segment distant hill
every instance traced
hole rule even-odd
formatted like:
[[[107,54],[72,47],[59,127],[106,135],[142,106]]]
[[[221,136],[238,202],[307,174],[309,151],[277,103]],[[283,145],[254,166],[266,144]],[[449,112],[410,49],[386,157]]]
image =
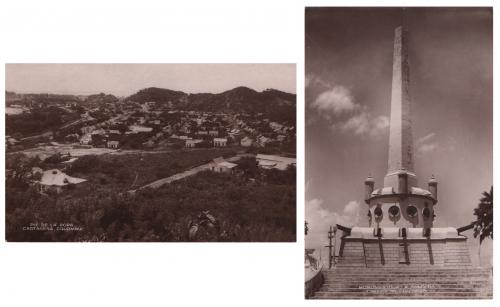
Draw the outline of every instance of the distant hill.
[[[152,87],[150,88],[143,89],[132,95],[126,98],[126,101],[132,101],[141,103],[153,101],[159,102],[161,103],[176,102],[189,95],[180,91],[176,91],[165,89]]]
[[[6,103],[20,103],[26,105],[32,103],[38,103],[47,104],[65,102],[77,102],[79,101],[78,97],[74,95],[62,94],[37,93],[29,93],[25,94],[17,93],[9,91],[5,91]]]
[[[118,98],[113,95],[109,94],[99,93],[101,94],[98,94],[86,96],[85,101],[85,102],[90,103],[110,103],[117,102],[118,100]]]
[[[261,92],[245,87],[238,87],[218,94],[206,93],[189,94],[184,92],[158,88],[152,88],[144,89],[126,98],[125,101],[132,101],[140,103],[151,101],[155,101],[159,103],[167,103],[172,107],[187,110],[212,111],[212,112],[223,111],[255,113],[263,113],[272,120],[286,121],[295,123],[296,95],[273,89],[269,89]]]

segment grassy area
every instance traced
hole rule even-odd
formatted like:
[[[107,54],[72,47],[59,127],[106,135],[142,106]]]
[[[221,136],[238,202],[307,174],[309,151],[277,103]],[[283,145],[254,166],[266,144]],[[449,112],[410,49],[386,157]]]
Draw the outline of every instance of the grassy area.
[[[87,179],[86,187],[75,189],[74,193],[85,193],[89,190],[113,190],[124,191],[139,187],[159,179],[167,177],[186,170],[198,165],[208,162],[217,157],[224,156],[231,156],[236,153],[230,149],[226,149],[210,148],[212,149],[192,150],[184,150],[165,153],[154,153],[115,155],[85,156],[74,162],[68,171],[69,174],[76,177]]]

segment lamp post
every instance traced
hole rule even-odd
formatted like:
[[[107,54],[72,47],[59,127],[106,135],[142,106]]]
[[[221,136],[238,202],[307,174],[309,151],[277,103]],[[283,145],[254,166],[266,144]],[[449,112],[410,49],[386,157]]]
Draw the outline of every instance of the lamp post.
[[[337,228],[335,225],[334,227],[330,226],[330,228],[328,232],[329,245],[326,246],[324,246],[329,248],[329,269],[331,269],[335,264],[335,254],[336,236]],[[333,243],[332,241],[333,238]]]

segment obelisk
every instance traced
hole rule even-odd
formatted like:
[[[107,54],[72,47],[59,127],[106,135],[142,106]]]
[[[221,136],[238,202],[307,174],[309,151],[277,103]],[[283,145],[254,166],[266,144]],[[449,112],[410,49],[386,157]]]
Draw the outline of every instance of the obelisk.
[[[388,162],[388,171],[384,181],[384,186],[389,187],[397,188],[398,184],[398,176],[404,173],[407,175],[408,189],[417,185],[413,161],[413,141],[412,130],[411,109],[410,86],[408,52],[408,33],[402,26],[395,29],[392,84],[391,111]]]

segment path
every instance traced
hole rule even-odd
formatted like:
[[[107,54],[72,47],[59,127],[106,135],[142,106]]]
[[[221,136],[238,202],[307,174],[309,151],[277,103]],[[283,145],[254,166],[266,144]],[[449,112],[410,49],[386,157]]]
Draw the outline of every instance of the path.
[[[160,179],[138,188],[134,190],[130,190],[129,193],[134,193],[138,190],[146,188],[151,188],[156,189],[168,183],[174,182],[196,174],[202,171],[207,170],[212,166],[212,162],[210,162],[205,164],[197,166],[180,173],[164,178]],[[241,159],[244,155],[237,155],[224,160],[231,162],[235,162]]]

